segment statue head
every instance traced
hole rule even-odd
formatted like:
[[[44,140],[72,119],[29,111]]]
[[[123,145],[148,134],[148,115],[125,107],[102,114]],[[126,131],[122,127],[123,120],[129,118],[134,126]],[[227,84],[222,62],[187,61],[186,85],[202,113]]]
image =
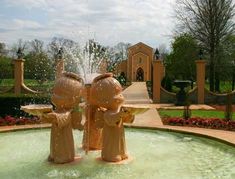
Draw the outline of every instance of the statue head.
[[[81,91],[83,87],[83,80],[79,76],[74,73],[68,72],[64,72],[55,82],[54,88],[53,88],[51,100],[54,105],[59,108],[71,109],[76,106],[79,102],[80,101]]]
[[[109,108],[113,108],[112,109],[120,107],[124,101],[124,98],[122,94],[121,95],[122,89],[122,87],[118,81],[114,78],[112,73],[106,73],[95,78],[92,83],[91,88],[91,102],[94,106],[95,105],[109,109]]]

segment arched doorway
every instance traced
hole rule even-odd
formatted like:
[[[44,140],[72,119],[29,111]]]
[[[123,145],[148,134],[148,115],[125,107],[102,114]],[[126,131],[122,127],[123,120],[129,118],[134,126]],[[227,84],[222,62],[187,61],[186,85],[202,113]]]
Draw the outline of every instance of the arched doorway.
[[[144,72],[142,68],[138,68],[136,74],[136,81],[144,81]]]

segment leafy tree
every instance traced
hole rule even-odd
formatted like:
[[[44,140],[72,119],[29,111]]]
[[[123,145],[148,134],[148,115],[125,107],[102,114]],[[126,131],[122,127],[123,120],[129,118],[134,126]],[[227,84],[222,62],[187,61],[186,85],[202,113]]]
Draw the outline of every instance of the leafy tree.
[[[0,41],[0,57],[5,56],[6,56],[7,52],[5,43],[1,43]]]
[[[225,90],[229,91],[234,90],[235,82],[235,35],[230,35],[226,37],[226,39],[221,46],[220,51],[220,58],[223,59],[223,63],[218,66],[217,71],[220,75],[220,80],[223,81],[230,82],[231,86],[225,86],[228,88]],[[219,85],[221,84],[216,84]]]
[[[177,0],[176,16],[180,22],[181,28],[184,28],[185,31],[191,33],[195,39],[197,39],[201,46],[205,51],[209,61],[209,69],[210,91],[219,91],[219,78],[220,74],[217,68],[223,63],[221,57],[220,50],[221,46],[224,42],[227,36],[233,34],[235,28],[233,19],[234,15],[234,7],[233,0]]]
[[[116,77],[118,78],[116,78],[122,86],[125,86],[126,84],[127,79],[126,78],[125,74],[123,72],[118,76]]]
[[[182,34],[182,35],[175,37],[174,41],[172,44],[172,52],[166,57],[165,61],[166,65],[166,69],[168,76],[168,78],[177,79],[188,79],[195,80],[195,60],[197,60],[198,45],[191,35],[187,34]]]
[[[13,78],[12,62],[13,61],[9,58],[4,56],[0,56],[0,68],[1,66],[0,75],[0,84],[4,78],[5,79]]]
[[[51,79],[54,73],[53,74],[53,69],[51,61],[50,61],[46,52],[43,48],[44,44],[43,41],[41,41],[37,39],[35,39],[29,43],[30,47],[30,51],[28,55],[26,55],[25,60],[26,58],[25,65],[25,74],[26,78],[35,79],[37,80],[39,84],[42,84],[49,79]]]

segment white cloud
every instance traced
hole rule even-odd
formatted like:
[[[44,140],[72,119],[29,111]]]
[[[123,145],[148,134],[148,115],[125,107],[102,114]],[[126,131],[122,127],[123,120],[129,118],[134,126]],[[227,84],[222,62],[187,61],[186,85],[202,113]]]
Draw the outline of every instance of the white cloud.
[[[16,25],[22,29],[28,29],[22,32],[28,39],[30,36],[47,39],[57,35],[79,40],[86,38],[86,36],[92,36],[105,45],[112,45],[121,41],[134,43],[142,41],[154,47],[158,46],[160,44],[164,43],[169,46],[171,32],[174,26],[171,18],[173,11],[172,3],[173,4],[175,0],[165,0],[163,3],[162,0],[133,0],[129,1],[123,0],[65,0],[16,0],[5,0],[5,2],[12,6],[24,7],[28,9],[33,9],[35,8],[43,10],[47,15],[47,23],[42,25],[35,21],[17,19],[13,20],[13,24]],[[9,31],[8,34],[10,39],[15,34]],[[34,31],[37,29],[41,29],[36,32]],[[12,24],[6,25],[12,27]],[[0,40],[2,35],[0,31]]]
[[[27,20],[17,19],[13,19],[13,23],[17,29],[37,29],[42,27],[43,26],[38,23],[38,22]]]
[[[0,24],[0,29],[5,29],[10,31],[19,30],[32,30],[42,28],[42,25],[35,21],[27,20],[18,19],[14,19],[10,21],[8,20],[2,20]]]
[[[46,6],[47,4],[47,0],[4,0],[7,5],[10,6],[18,6],[20,8],[29,8],[27,9],[36,8],[41,8]]]

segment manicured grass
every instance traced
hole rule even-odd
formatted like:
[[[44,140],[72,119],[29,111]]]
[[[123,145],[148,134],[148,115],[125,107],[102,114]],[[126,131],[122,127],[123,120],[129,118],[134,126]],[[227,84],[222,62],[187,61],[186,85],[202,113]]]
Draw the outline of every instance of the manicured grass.
[[[192,117],[210,118],[219,118],[224,119],[224,112],[222,111],[205,110],[191,110]],[[159,112],[159,113],[161,117],[182,117],[183,115],[183,110],[166,110],[162,109],[157,111]],[[235,113],[233,113],[233,120],[235,120]]]

